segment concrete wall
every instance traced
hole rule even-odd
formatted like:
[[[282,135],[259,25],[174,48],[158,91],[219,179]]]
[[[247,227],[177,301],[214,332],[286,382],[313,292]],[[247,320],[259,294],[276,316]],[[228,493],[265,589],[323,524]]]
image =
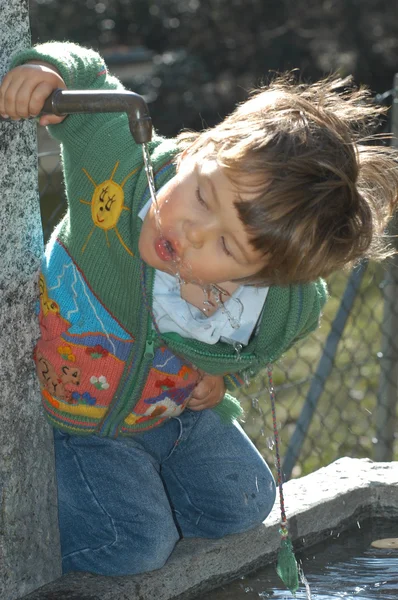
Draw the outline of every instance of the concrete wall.
[[[0,599],[13,600],[60,576],[60,557],[57,525],[52,438],[50,429],[44,420],[40,406],[40,394],[34,374],[32,355],[33,346],[38,333],[35,316],[36,284],[42,249],[42,239],[37,186],[37,161],[35,128],[32,123],[4,123],[0,124],[0,182],[1,190],[0,231],[0,512]],[[0,0],[0,77],[4,77],[11,53],[30,44],[27,0]]]

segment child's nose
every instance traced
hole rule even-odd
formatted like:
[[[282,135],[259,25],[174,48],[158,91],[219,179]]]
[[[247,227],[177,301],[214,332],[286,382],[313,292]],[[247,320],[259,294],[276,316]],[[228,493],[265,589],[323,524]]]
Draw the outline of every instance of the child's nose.
[[[205,235],[205,229],[202,225],[191,223],[185,224],[185,233],[188,243],[196,249],[200,249],[204,243]]]

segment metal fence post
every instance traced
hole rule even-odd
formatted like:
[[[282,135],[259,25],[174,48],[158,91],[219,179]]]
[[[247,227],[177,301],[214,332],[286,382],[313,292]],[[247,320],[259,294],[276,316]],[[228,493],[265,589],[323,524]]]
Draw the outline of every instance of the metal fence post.
[[[380,358],[380,376],[377,408],[376,413],[376,435],[377,441],[374,452],[374,460],[379,461],[393,461],[394,441],[398,395],[398,254],[389,259],[383,286],[384,310],[382,328],[382,338]],[[393,138],[392,145],[398,147],[398,73],[394,78],[394,83],[392,113],[392,128]],[[396,215],[389,230],[390,235],[398,236],[398,220]],[[397,247],[396,238],[393,244]]]
[[[325,384],[332,370],[339,343],[342,336],[367,268],[367,261],[363,261],[357,266],[353,268],[349,278],[338,310],[334,319],[315,373],[312,379],[310,388],[294,431],[289,443],[282,469],[284,480],[290,479],[294,467],[298,459],[318,404],[324,389]]]

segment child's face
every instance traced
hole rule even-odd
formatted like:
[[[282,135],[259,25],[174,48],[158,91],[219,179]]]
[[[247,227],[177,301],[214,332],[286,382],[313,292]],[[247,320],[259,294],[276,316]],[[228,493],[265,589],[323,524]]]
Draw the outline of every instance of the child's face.
[[[258,272],[265,264],[265,256],[253,249],[233,202],[237,200],[238,189],[228,178],[222,168],[213,160],[188,155],[182,159],[176,176],[165,185],[157,195],[160,211],[161,235],[157,227],[155,215],[155,208],[152,204],[144,220],[139,242],[139,249],[142,259],[151,266],[159,270],[173,274],[179,273],[183,281],[201,284],[221,283],[248,277]],[[248,194],[240,193],[240,200],[248,199]]]

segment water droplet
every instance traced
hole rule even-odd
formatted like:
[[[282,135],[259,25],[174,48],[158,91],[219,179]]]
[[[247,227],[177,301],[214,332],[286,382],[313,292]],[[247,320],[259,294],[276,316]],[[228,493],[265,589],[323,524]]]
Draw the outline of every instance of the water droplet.
[[[233,345],[234,349],[236,353],[236,359],[239,360],[241,359],[241,353],[243,346],[241,343],[237,342],[236,341]]]
[[[259,408],[259,402],[258,398],[254,398],[256,397],[252,398],[251,403],[252,403],[252,407],[256,410],[260,409]]]
[[[250,376],[248,371],[246,370],[243,374],[243,379],[246,386],[248,386],[250,383]]]

